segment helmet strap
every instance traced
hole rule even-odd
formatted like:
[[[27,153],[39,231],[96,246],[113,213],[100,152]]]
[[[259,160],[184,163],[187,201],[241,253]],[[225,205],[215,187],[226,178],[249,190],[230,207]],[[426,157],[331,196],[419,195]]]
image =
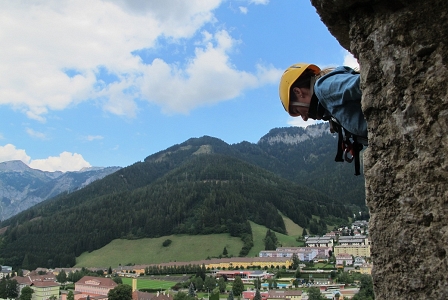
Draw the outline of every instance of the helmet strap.
[[[314,85],[316,81],[316,76],[312,76],[314,77],[311,77],[310,82],[310,92],[312,96],[314,93]]]
[[[310,107],[310,104],[309,103],[295,102],[291,102],[290,105],[293,106],[306,107]]]

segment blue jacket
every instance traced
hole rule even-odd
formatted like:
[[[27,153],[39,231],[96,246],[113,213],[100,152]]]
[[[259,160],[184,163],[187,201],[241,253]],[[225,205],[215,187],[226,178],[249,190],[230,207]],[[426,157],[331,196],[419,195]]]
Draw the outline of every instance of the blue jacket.
[[[362,112],[361,105],[360,75],[350,68],[345,66],[340,66],[317,80],[314,87],[314,93],[318,100],[320,105],[332,116],[347,130],[352,133],[360,136],[367,137],[367,123]]]

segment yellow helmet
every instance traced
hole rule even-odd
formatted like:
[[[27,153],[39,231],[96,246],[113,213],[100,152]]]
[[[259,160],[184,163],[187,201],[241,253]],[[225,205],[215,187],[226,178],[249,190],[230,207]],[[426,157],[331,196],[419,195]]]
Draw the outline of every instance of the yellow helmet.
[[[303,63],[298,63],[293,65],[286,69],[281,78],[279,86],[279,96],[285,110],[289,113],[290,95],[290,89],[293,84],[302,74],[305,70],[309,69],[313,71],[317,75],[321,71],[319,67],[315,65],[311,64]]]

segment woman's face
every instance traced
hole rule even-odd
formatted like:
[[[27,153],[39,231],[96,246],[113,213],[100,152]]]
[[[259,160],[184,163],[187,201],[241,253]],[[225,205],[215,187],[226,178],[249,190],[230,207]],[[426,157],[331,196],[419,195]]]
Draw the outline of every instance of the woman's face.
[[[291,97],[291,101],[290,105],[289,112],[291,116],[296,117],[301,116],[304,121],[307,121],[308,119],[309,104],[310,104],[312,96],[309,88],[300,88],[296,87],[292,89],[296,99],[292,99],[295,97]],[[294,105],[294,102],[299,103],[299,105]]]

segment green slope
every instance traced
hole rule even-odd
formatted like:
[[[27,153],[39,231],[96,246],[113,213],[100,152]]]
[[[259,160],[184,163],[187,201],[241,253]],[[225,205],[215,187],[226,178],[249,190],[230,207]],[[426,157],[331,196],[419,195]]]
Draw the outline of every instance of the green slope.
[[[132,264],[145,264],[160,263],[174,261],[195,261],[219,256],[223,251],[225,246],[229,255],[237,256],[243,244],[240,238],[236,237],[232,237],[228,234],[212,234],[210,235],[173,235],[156,238],[147,238],[135,240],[117,239],[100,249],[90,252],[85,252],[76,259],[76,267],[105,267]],[[266,234],[268,228],[250,221],[254,241],[254,245],[248,255],[248,257],[256,257],[264,247],[263,240]],[[299,246],[294,236],[286,235],[276,232],[277,237],[282,246]],[[295,228],[299,226],[284,216],[285,223],[288,223],[290,228]],[[167,247],[162,247],[163,241],[169,239],[173,242]]]
[[[173,235],[156,238],[147,238],[135,240],[116,239],[107,245],[90,253],[86,252],[76,259],[76,267],[105,267],[132,264],[148,264],[175,261],[189,261],[202,260],[208,257],[218,257],[226,246],[229,255],[237,256],[243,244],[240,238],[236,237],[232,237],[228,234],[212,234],[210,235],[197,235],[193,236],[187,235]],[[167,247],[163,247],[162,244],[167,238],[173,242]]]

